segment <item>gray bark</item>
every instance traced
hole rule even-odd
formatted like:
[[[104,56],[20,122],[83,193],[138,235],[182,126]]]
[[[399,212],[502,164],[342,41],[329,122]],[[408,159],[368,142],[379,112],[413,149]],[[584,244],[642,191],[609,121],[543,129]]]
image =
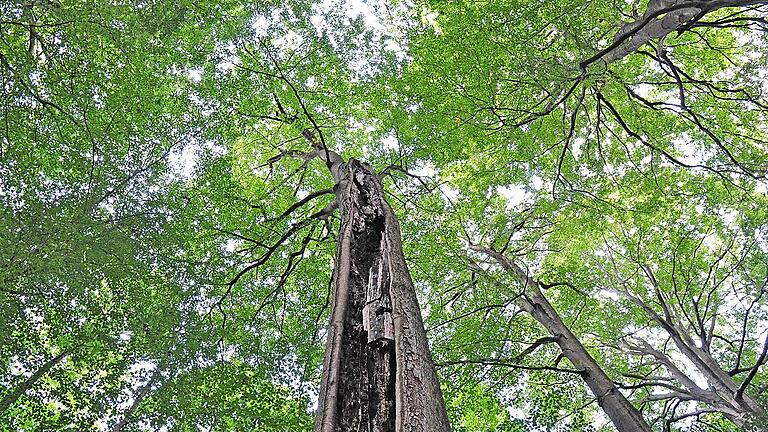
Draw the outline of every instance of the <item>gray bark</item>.
[[[148,382],[142,386],[138,392],[133,397],[133,401],[130,406],[123,415],[123,416],[113,427],[110,431],[113,432],[120,432],[131,422],[133,415],[144,400],[149,394],[152,389],[152,387],[160,376],[160,369],[158,368],[153,373]]]
[[[315,152],[327,165],[337,183],[334,189],[341,214],[341,227],[337,242],[336,260],[333,278],[334,302],[327,340],[315,427],[316,432],[366,431],[396,432],[422,431],[446,432],[450,430],[443,399],[430,353],[414,287],[403,255],[399,227],[392,210],[386,202],[380,181],[370,166],[352,159],[347,164],[335,153],[319,148]]]
[[[609,63],[619,60],[634,52],[648,42],[665,38],[670,33],[683,30],[692,23],[698,20],[707,14],[726,7],[745,7],[755,5],[768,4],[767,0],[711,0],[707,1],[685,0],[650,0],[645,13],[634,20],[622,26],[611,44],[588,59],[582,61],[580,65],[582,69],[586,69],[589,65],[598,61]]]
[[[517,304],[547,329],[561,349],[563,354],[576,368],[601,407],[619,432],[651,432],[652,430],[637,409],[629,402],[577,338],[564,323],[557,312],[543,294],[539,283],[528,275],[523,269],[500,253],[489,248],[479,247],[472,247],[472,249],[486,254],[495,259],[504,270],[524,283],[524,294],[518,297]]]
[[[540,291],[538,284],[531,286],[529,293],[531,305],[530,314],[549,331],[555,338],[564,355],[581,373],[582,378],[596,398],[598,403],[611,420],[616,428],[621,432],[637,431],[650,432],[651,428],[646,422],[639,411],[629,402],[577,338],[564,323],[557,312]]]
[[[663,310],[663,316],[657,312],[641,298],[624,289],[610,290],[633,302],[643,310],[649,318],[665,330],[677,348],[696,368],[706,379],[710,387],[708,390],[701,389],[683,374],[665,354],[655,350],[648,345],[638,348],[642,352],[652,355],[659,363],[663,364],[668,371],[690,391],[696,400],[711,406],[716,410],[722,413],[738,426],[743,426],[748,420],[762,415],[766,412],[754,398],[740,390],[740,386],[720,365],[708,352],[698,346],[687,330],[679,324],[680,320],[673,308],[668,305],[654,282],[654,288],[658,291],[657,298]]]
[[[725,371],[721,368],[718,362],[708,353],[696,345],[688,332],[679,325],[675,325],[670,335],[675,344],[706,378],[708,383],[713,387],[720,397],[741,413],[739,416],[728,416],[736,425],[743,425],[751,417],[762,415],[764,411],[757,401],[747,394],[743,393],[738,397],[740,385]]]

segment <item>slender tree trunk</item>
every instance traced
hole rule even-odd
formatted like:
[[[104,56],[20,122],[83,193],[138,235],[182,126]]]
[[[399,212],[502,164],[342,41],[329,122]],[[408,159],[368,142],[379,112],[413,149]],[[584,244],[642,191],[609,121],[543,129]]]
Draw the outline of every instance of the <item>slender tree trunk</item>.
[[[113,427],[110,431],[113,432],[121,432],[130,422],[135,412],[144,400],[150,393],[152,387],[160,377],[160,369],[156,368],[151,377],[140,389],[133,397],[133,401],[122,417]]]
[[[653,432],[650,427],[636,408],[629,402],[577,338],[564,323],[557,312],[542,293],[538,282],[530,277],[520,267],[500,253],[489,248],[481,247],[473,247],[474,250],[482,252],[494,258],[504,270],[516,278],[521,279],[525,286],[523,295],[518,297],[517,304],[547,329],[561,349],[563,354],[576,368],[604,411],[617,429],[621,432]]]
[[[568,328],[540,290],[539,286],[536,284],[528,287],[527,296],[530,302],[527,306],[530,313],[537,321],[543,325],[556,340],[564,355],[581,372],[581,376],[596,398],[598,403],[609,417],[617,429],[621,432],[639,431],[646,432],[651,432],[651,428],[646,422],[639,411],[629,402],[577,338]]]
[[[443,399],[432,360],[414,288],[402,251],[399,227],[392,210],[386,202],[380,181],[370,166],[353,159],[345,164],[337,154],[322,150],[321,158],[326,162],[337,183],[334,190],[341,214],[341,227],[337,242],[336,260],[333,278],[334,302],[329,329],[315,427],[316,432],[366,431],[371,432],[446,432],[450,430]]]
[[[46,374],[69,354],[71,350],[63,350],[56,356],[47,361],[28,378],[18,386],[12,390],[0,400],[0,413],[4,412],[32,387],[38,380]]]

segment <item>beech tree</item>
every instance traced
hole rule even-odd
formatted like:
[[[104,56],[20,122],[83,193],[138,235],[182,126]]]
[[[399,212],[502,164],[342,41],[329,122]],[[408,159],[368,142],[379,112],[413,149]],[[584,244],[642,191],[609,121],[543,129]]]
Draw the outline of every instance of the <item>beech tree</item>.
[[[1,430],[158,430],[597,431],[748,431],[764,429],[768,396],[766,172],[766,2],[757,0],[543,1],[183,1],[18,1],[0,4],[0,321]]]

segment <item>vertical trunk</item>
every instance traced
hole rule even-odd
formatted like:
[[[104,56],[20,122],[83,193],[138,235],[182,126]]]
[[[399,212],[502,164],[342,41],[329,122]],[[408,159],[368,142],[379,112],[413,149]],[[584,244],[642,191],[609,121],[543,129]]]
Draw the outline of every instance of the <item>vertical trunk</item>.
[[[55,366],[69,354],[70,350],[63,350],[63,351],[43,364],[41,367],[23,382],[0,400],[0,414],[13,404],[33,386],[37,381],[51,370]]]
[[[413,285],[403,255],[398,224],[391,209],[386,202],[381,184],[369,165],[351,160],[331,169],[337,183],[335,191],[341,214],[341,223],[334,274],[334,302],[328,336],[315,427],[315,432],[367,431],[371,432],[448,431],[449,426],[443,400],[432,361]]]

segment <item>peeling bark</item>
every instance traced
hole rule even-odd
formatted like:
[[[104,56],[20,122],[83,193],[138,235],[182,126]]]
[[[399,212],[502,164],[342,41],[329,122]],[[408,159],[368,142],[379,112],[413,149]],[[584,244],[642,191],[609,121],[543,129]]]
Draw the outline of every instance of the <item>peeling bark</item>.
[[[337,183],[334,189],[341,214],[341,227],[338,239],[334,277],[334,303],[328,333],[315,427],[315,432],[367,431],[371,432],[450,431],[447,415],[431,357],[415,292],[403,255],[398,224],[392,210],[386,202],[380,181],[370,166],[353,159],[345,164],[337,154],[324,149],[317,149],[318,156],[326,162]]]

